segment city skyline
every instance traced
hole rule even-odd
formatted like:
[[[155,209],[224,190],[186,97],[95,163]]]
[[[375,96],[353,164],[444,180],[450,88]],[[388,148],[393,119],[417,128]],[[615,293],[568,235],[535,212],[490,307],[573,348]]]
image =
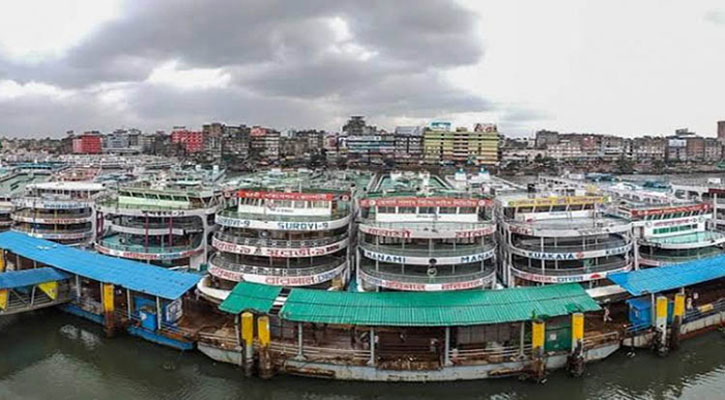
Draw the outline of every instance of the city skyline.
[[[669,134],[684,126],[703,136],[716,136],[716,121],[725,119],[718,97],[725,85],[720,76],[725,63],[720,44],[725,37],[725,9],[713,0],[692,4],[645,2],[629,4],[625,14],[618,4],[586,2],[524,2],[513,4],[470,1],[420,1],[415,9],[403,9],[380,2],[364,7],[354,2],[318,2],[302,4],[241,2],[169,3],[158,2],[151,6],[133,2],[76,0],[69,5],[38,1],[0,5],[0,134],[12,137],[60,137],[66,130],[111,130],[122,125],[152,131],[177,125],[198,126],[209,121],[258,124],[284,130],[314,128],[338,131],[349,115],[365,115],[372,124],[389,129],[397,125],[416,125],[440,119],[469,127],[480,121],[496,123],[506,136],[530,136],[538,129],[633,136]],[[646,30],[638,28],[642,20],[648,21]]]

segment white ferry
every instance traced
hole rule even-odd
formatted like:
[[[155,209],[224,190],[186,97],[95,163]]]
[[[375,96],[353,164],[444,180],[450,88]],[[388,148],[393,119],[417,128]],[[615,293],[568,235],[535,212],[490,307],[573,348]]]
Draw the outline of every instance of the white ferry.
[[[95,238],[97,225],[95,203],[96,199],[104,192],[103,184],[84,182],[45,182],[27,185],[24,196],[13,199],[14,210],[11,217],[15,223],[12,229],[39,238],[55,241],[62,244],[81,246],[92,244]]]
[[[376,178],[372,191],[360,201],[360,213],[357,261],[358,290],[366,291],[404,290],[409,291],[436,291],[489,288],[494,286],[496,279],[496,260],[494,235],[497,227],[492,218],[492,201],[487,197],[469,194],[453,189],[445,180],[427,173],[393,173]]]

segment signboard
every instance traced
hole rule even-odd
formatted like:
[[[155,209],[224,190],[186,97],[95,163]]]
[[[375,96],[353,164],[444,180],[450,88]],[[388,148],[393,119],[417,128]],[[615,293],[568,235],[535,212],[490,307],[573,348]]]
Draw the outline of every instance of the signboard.
[[[617,269],[605,272],[594,273],[574,275],[562,276],[544,275],[536,274],[520,271],[514,268],[511,268],[513,275],[517,277],[528,281],[544,283],[563,283],[582,282],[606,278],[607,275],[612,273],[629,271],[632,267],[628,265],[622,268]]]
[[[495,225],[486,226],[479,228],[455,230],[437,229],[436,231],[426,230],[419,230],[400,228],[401,229],[384,228],[360,224],[359,228],[361,232],[377,236],[401,238],[471,238],[492,235],[495,231]]]
[[[250,228],[276,230],[293,231],[315,231],[336,229],[348,224],[350,217],[349,215],[339,219],[335,220],[319,222],[291,222],[285,221],[263,220],[264,216],[260,215],[259,219],[244,219],[215,215],[215,222],[220,225],[241,228]]]
[[[338,242],[324,246],[316,247],[284,248],[243,245],[224,241],[214,237],[211,244],[216,248],[222,251],[250,255],[289,258],[319,256],[330,254],[338,251],[347,247],[348,239],[346,238]]]
[[[399,264],[422,265],[429,265],[433,259],[437,265],[451,265],[464,264],[478,262],[488,259],[494,256],[494,250],[492,249],[473,254],[461,256],[438,257],[420,256],[407,256],[386,254],[362,248],[365,257],[382,262]]]
[[[452,122],[443,121],[434,121],[430,123],[430,128],[433,130],[451,131]]]
[[[492,201],[488,199],[473,199],[469,198],[465,199],[449,197],[389,197],[385,198],[363,199],[359,202],[361,207],[371,207],[375,206],[382,207],[488,207],[492,205]]]
[[[700,204],[687,205],[683,206],[665,207],[661,207],[649,209],[632,209],[631,211],[632,217],[643,217],[653,215],[658,215],[674,213],[686,212],[690,212],[705,211],[710,210],[711,206],[707,203],[698,203]]]
[[[18,221],[36,223],[59,224],[69,224],[86,222],[91,220],[92,216],[73,218],[38,218],[30,216],[17,215],[13,215],[12,218]]]
[[[25,208],[59,209],[74,209],[90,207],[92,205],[88,202],[70,201],[51,201],[47,200],[35,199],[22,198],[22,199],[13,200],[13,204],[18,207]]]
[[[245,281],[277,286],[309,286],[314,285],[328,281],[341,274],[347,266],[347,262],[343,262],[342,264],[328,271],[313,275],[290,276],[274,275],[263,275],[246,273],[224,269],[216,266],[212,263],[209,264],[208,272],[212,275],[227,280],[237,282]],[[294,268],[289,270],[293,272]],[[279,268],[283,270],[286,268]]]
[[[507,203],[506,207],[534,207],[545,206],[568,205],[575,205],[596,203],[599,204],[604,203],[606,199],[604,196],[555,196],[551,197],[530,199],[512,200]]]
[[[334,199],[334,194],[328,193],[312,193],[290,192],[276,192],[260,191],[240,190],[236,192],[238,198],[266,199],[279,200],[317,201],[330,201]]]
[[[590,250],[585,250],[574,252],[553,252],[531,251],[513,247],[510,248],[512,253],[526,257],[541,260],[557,260],[561,261],[568,260],[578,260],[587,258],[602,257],[627,253],[632,247],[631,243],[626,245],[608,249]]]
[[[101,253],[117,257],[141,260],[169,260],[190,257],[196,254],[203,252],[203,248],[181,252],[163,253],[143,253],[118,250],[105,247],[100,243],[96,245],[96,250]]]
[[[181,319],[183,315],[182,298],[178,298],[173,301],[167,304],[165,308],[165,320],[170,323],[174,323]]]
[[[444,283],[415,283],[392,280],[381,279],[367,274],[362,270],[360,270],[360,275],[362,279],[371,284],[377,286],[395,290],[408,291],[440,291],[467,290],[481,287],[492,281],[494,276],[493,271],[489,277],[480,278],[468,281]]]

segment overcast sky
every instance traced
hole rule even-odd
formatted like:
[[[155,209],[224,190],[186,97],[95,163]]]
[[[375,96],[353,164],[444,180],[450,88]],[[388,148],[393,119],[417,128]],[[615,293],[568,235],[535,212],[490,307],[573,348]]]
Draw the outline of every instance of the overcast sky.
[[[718,119],[725,119],[725,7],[722,0],[548,1],[417,0],[413,1],[288,0],[170,0],[138,1],[104,0],[0,1],[0,134],[15,136],[61,136],[65,131],[135,127],[151,131],[179,125],[196,128],[209,121],[266,125],[277,128],[323,128],[338,131],[349,115],[366,115],[369,122],[388,129],[401,124],[424,124],[439,118],[460,125],[494,121],[505,135],[527,136],[539,129],[635,135],[668,133],[685,126],[703,135],[714,136]]]

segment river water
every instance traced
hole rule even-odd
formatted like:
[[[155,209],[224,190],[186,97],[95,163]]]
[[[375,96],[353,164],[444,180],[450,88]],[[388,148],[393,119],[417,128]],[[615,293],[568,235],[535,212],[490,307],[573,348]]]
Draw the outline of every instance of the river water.
[[[563,372],[553,373],[545,384],[541,385],[508,379],[438,384],[380,384],[340,382],[280,376],[266,382],[256,378],[245,379],[239,369],[230,365],[216,363],[197,352],[183,353],[148,343],[137,338],[122,336],[107,340],[98,326],[52,309],[19,317],[11,321],[0,320],[0,399],[40,399],[44,400],[85,399],[249,399],[285,400],[290,399],[322,400],[385,399],[520,399],[668,399],[672,398],[715,399],[725,398],[725,335],[716,332],[685,342],[681,349],[666,358],[659,358],[646,351],[638,351],[635,357],[629,358],[621,351],[603,362],[588,366],[586,377],[579,379],[568,378]]]

